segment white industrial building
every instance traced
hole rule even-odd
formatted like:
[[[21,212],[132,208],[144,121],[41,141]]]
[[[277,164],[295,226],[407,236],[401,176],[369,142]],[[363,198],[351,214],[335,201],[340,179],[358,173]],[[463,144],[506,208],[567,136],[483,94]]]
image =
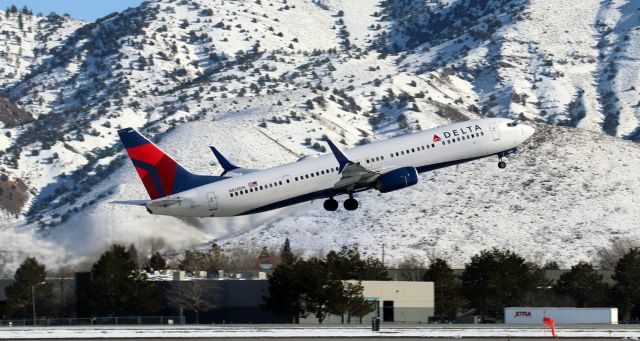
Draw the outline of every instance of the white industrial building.
[[[554,319],[555,324],[618,324],[618,308],[583,308],[561,307],[509,307],[504,309],[504,313],[505,323],[510,324],[542,324],[545,317]]]
[[[378,304],[378,308],[362,319],[362,323],[369,323],[373,317],[379,316],[383,323],[391,323],[395,322],[408,323],[427,323],[434,314],[434,282],[385,281],[362,281],[363,290],[363,294],[368,300]],[[343,321],[341,316],[329,315],[323,323],[340,323]],[[312,316],[306,318],[300,319],[300,323],[313,324],[317,324],[318,320]],[[352,320],[351,323],[359,323],[361,322]],[[356,283],[354,280],[349,282]]]

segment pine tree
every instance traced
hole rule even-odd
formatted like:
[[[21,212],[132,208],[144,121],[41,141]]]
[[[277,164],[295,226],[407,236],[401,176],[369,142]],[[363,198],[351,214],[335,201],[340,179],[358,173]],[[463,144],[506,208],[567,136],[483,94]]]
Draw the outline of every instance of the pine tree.
[[[146,271],[154,271],[163,270],[167,269],[167,266],[165,258],[158,252],[155,252],[152,256],[147,263],[147,265],[145,268]]]
[[[155,286],[146,280],[146,274],[139,271],[130,254],[120,245],[114,244],[109,250],[102,254],[98,261],[93,265],[91,273],[92,279],[91,296],[97,307],[96,314],[116,316],[150,314],[159,311],[159,297]]]
[[[41,314],[47,310],[43,303],[52,296],[52,285],[49,283],[44,283],[46,276],[46,271],[45,266],[41,264],[33,257],[29,257],[24,260],[16,271],[14,277],[15,281],[5,289],[6,298],[5,309],[5,315],[15,318],[28,318],[32,316],[32,286],[34,291],[37,311]]]
[[[128,248],[127,251],[127,252],[129,256],[136,266],[137,267],[141,266],[140,265],[139,258],[139,254],[137,249],[133,243],[131,243]]]
[[[258,264],[271,264],[271,257],[270,253],[267,248],[268,247],[263,247],[259,255],[258,260]]]
[[[389,280],[387,270],[380,260],[373,257],[362,259],[359,251],[356,246],[344,246],[337,252],[331,251],[327,254],[326,259],[328,271],[341,280]]]
[[[559,278],[555,286],[555,290],[560,294],[570,296],[578,307],[594,307],[603,305],[605,303],[608,287],[603,281],[603,276],[598,273],[589,262],[581,262],[576,265],[572,266],[571,271],[562,274]]]
[[[291,250],[289,238],[286,238],[285,242],[281,250],[280,257],[281,262],[286,265],[290,265],[294,263],[296,259]]]
[[[424,275],[422,280],[434,282],[435,306],[435,316],[440,318],[449,319],[454,319],[462,307],[464,301],[459,293],[460,288],[456,281],[453,271],[445,260],[438,258],[433,260]]]
[[[640,248],[633,248],[621,257],[615,267],[613,278],[616,282],[613,288],[614,305],[620,309],[620,315],[624,320],[640,318],[640,285],[637,284],[640,283]]]
[[[517,306],[524,300],[527,294],[542,286],[540,272],[530,267],[521,256],[507,250],[495,249],[482,251],[479,255],[473,256],[470,263],[466,265],[461,277],[462,283],[462,295],[468,302],[468,307],[476,310],[476,313],[484,318],[488,317],[497,320],[502,319],[504,307]]]
[[[303,303],[302,298],[304,293],[303,282],[300,275],[295,268],[297,261],[295,260],[283,261],[287,258],[283,258],[282,263],[276,267],[271,275],[269,275],[269,285],[268,289],[269,295],[263,298],[265,302],[264,307],[268,310],[292,317],[294,323],[299,323],[300,317],[306,317],[308,314]],[[288,246],[287,242],[284,244]]]

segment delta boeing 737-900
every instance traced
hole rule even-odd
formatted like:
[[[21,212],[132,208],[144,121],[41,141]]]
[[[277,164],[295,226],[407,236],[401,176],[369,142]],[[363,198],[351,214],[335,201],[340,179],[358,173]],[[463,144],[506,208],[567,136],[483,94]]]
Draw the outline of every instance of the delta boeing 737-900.
[[[329,211],[336,211],[339,206],[335,196],[348,195],[343,205],[347,211],[358,209],[358,201],[353,197],[356,193],[374,189],[384,193],[402,189],[416,184],[421,173],[490,156],[498,156],[500,169],[506,167],[503,157],[516,151],[517,147],[533,135],[534,128],[505,118],[487,118],[448,125],[364,145],[343,151],[327,139],[331,153],[317,157],[305,157],[295,162],[262,170],[240,168],[232,164],[214,146],[210,148],[225,171],[219,176],[193,175],[133,128],[119,129],[118,134],[129,156],[149,195],[151,200],[117,201],[113,203],[145,206],[150,214],[186,217],[225,217],[258,213],[312,200],[324,199],[324,208]]]

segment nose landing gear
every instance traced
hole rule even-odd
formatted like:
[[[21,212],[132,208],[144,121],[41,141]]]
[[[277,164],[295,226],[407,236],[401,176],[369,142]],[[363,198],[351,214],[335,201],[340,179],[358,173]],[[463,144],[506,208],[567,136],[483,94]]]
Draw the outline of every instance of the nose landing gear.
[[[501,169],[507,168],[506,167],[506,162],[502,161],[502,159],[501,157],[498,163],[498,167]]]

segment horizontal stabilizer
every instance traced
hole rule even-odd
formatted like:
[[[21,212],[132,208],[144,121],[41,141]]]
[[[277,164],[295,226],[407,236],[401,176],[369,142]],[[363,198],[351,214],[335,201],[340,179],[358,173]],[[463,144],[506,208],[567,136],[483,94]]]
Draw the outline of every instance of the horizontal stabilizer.
[[[109,202],[113,204],[130,205],[136,206],[159,207],[168,207],[179,203],[183,201],[183,198],[163,198],[155,200],[135,200],[115,201]]]
[[[116,201],[112,201],[109,203],[114,204],[126,205],[141,206],[146,206],[146,204],[151,202],[150,200],[146,200],[142,199],[144,200],[132,200]]]
[[[158,199],[151,202],[149,206],[152,207],[168,207],[173,205],[178,204],[183,201],[183,198],[161,198],[163,199]]]

